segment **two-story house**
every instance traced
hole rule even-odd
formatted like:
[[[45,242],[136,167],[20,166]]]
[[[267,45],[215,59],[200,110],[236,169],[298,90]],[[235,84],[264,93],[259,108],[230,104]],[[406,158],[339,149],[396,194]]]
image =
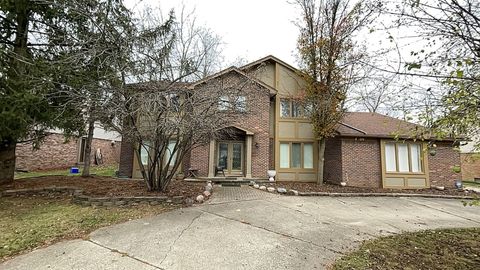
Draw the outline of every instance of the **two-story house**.
[[[317,182],[318,173],[318,142],[313,133],[312,126],[303,107],[296,99],[301,95],[304,88],[304,82],[295,68],[273,56],[268,56],[239,68],[232,67],[192,84],[193,89],[201,91],[213,80],[227,76],[238,76],[252,81],[244,106],[255,109],[253,113],[241,117],[230,128],[230,136],[220,140],[213,140],[209,143],[195,148],[183,162],[183,171],[194,168],[199,176],[209,178],[218,177],[216,167],[222,167],[227,177],[238,177],[246,179],[267,179],[267,170],[271,169],[277,172],[276,181],[292,181]],[[349,186],[360,186],[394,188],[421,188],[433,186],[453,186],[453,181],[459,177],[450,168],[460,163],[459,154],[452,149],[453,141],[436,142],[435,155],[431,155],[426,142],[409,140],[416,125],[390,117],[374,113],[347,113],[344,119],[338,124],[336,137],[327,140],[325,155],[325,167],[324,180],[333,183],[347,182]],[[127,142],[122,142],[120,169],[120,175],[135,178],[142,178],[132,145]]]

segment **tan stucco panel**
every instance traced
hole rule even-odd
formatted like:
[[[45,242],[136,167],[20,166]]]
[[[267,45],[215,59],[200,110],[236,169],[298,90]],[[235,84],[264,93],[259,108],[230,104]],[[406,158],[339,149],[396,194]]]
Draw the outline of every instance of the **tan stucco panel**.
[[[281,65],[277,64],[277,72],[278,76],[277,83],[277,90],[281,96],[297,96],[303,87],[303,79],[297,74],[291,70]]]
[[[275,64],[273,63],[268,63],[257,69],[259,70],[254,71],[255,77],[264,83],[271,87],[275,88]]]
[[[295,173],[283,173],[282,172],[278,173],[278,175],[277,180],[282,181],[295,181],[296,175]]]
[[[279,122],[278,130],[279,134],[279,138],[295,138],[295,123],[293,122]]]
[[[314,138],[312,125],[309,123],[298,123],[298,138],[301,139],[312,139]]]

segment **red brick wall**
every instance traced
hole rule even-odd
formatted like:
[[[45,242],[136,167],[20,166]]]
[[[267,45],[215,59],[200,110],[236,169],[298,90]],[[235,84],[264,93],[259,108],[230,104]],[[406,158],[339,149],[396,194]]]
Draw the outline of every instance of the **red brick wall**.
[[[205,145],[202,145],[198,146],[193,149],[192,150],[190,156],[190,167],[198,170],[198,176],[205,177],[209,176],[208,175],[209,153],[209,144]]]
[[[328,183],[339,184],[342,180],[342,149],[341,138],[337,137],[335,138],[328,138],[326,141],[325,151],[324,168],[324,181]]]
[[[238,121],[231,124],[241,128],[242,128],[254,133],[253,137],[252,156],[252,177],[258,177],[263,178],[267,177],[267,171],[269,168],[269,116],[269,108],[270,104],[269,91],[261,86],[253,82],[244,88],[247,98],[247,106],[249,113],[240,117]],[[192,168],[199,169],[200,176],[208,176],[208,159],[209,147],[207,144],[206,146],[202,146],[197,149],[192,150],[190,162]],[[241,84],[245,78],[238,75],[234,75]],[[229,83],[235,83],[235,80],[228,79]],[[232,76],[230,73],[224,76]]]
[[[453,171],[452,167],[456,165],[460,165],[460,155],[459,151],[453,149],[451,142],[437,142],[436,156],[429,155],[428,160],[430,175],[430,180],[431,186],[444,186],[449,188],[454,186],[454,181],[462,179],[462,175]]]
[[[342,179],[346,182],[348,186],[371,187],[382,187],[381,159],[380,144],[380,139],[368,139],[342,138],[342,142],[341,146],[342,150]]]
[[[475,178],[480,178],[480,153],[462,153],[461,155],[460,153],[461,160],[461,164],[462,180],[467,180],[471,181]]]
[[[76,165],[78,161],[79,143],[77,138],[72,138],[67,142],[65,142],[65,137],[60,134],[50,134],[45,139],[38,150],[33,150],[32,145],[33,144],[27,143],[18,144],[16,150],[16,169],[33,171],[38,170],[61,169],[70,167]],[[92,144],[91,160],[93,165],[94,159],[94,155],[97,148],[100,148],[102,152],[104,164],[107,165],[113,165],[118,164],[120,155],[120,144],[118,141],[113,147],[110,140],[93,139]]]

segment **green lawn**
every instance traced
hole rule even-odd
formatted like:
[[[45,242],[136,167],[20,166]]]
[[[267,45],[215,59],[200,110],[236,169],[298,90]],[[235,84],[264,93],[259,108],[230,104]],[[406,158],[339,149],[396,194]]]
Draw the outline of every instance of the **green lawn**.
[[[69,173],[70,169],[54,170],[43,171],[21,172],[16,172],[15,175],[15,179],[27,178],[34,177],[54,175],[71,176],[81,176],[82,168],[82,166],[77,167],[80,169],[80,173],[76,174],[71,174]],[[100,176],[114,176],[115,172],[118,168],[118,166],[114,165],[116,166],[91,166],[90,171],[91,174],[94,174]]]
[[[412,232],[365,241],[359,249],[339,259],[332,268],[336,270],[355,269],[444,269],[460,269],[465,270],[472,269],[480,269],[480,228],[466,228],[464,229],[452,229],[430,230],[418,232]]]
[[[70,199],[53,199],[38,197],[18,197],[13,198],[3,197],[0,201],[0,260],[4,260],[8,257],[36,247],[46,245],[64,239],[79,238],[84,237],[90,232],[97,228],[128,220],[135,219],[160,213],[175,208],[172,206],[161,205],[155,206],[145,205],[141,205],[125,208],[114,207],[108,208],[104,208],[84,207],[70,203]]]

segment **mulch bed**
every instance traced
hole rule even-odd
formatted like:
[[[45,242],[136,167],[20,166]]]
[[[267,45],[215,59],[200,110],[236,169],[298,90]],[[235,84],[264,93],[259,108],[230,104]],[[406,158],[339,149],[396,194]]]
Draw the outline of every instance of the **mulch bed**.
[[[205,188],[205,183],[193,183],[180,180],[172,180],[166,192],[148,191],[144,180],[118,179],[108,177],[94,176],[90,177],[52,176],[38,177],[21,179],[17,179],[11,184],[7,184],[0,185],[0,190],[19,189],[33,188],[58,187],[75,187],[83,190],[85,195],[97,197],[118,197],[141,196],[174,196],[195,197],[203,192]]]
[[[338,185],[326,184],[321,185],[314,183],[290,182],[277,182],[273,184],[276,188],[281,187],[285,188],[288,190],[292,189],[301,192],[316,192],[339,193],[396,193],[419,194],[427,194],[444,195],[465,196],[472,195],[472,192],[466,193],[463,191],[452,188],[441,191],[436,189],[431,188],[425,189],[387,189],[379,188],[357,187],[346,186],[344,187]]]

